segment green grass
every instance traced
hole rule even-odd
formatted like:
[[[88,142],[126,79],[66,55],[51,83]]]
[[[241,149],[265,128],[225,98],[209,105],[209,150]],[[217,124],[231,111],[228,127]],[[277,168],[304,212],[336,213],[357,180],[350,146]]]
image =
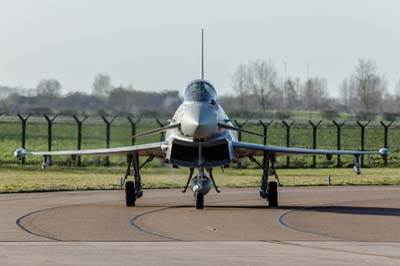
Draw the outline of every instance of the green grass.
[[[119,189],[118,183],[119,179],[123,174],[125,169],[121,167],[100,168],[96,167],[73,168],[65,167],[51,167],[45,171],[41,171],[39,166],[4,166],[0,168],[0,193],[15,192],[49,191],[68,190]],[[396,168],[368,168],[364,170],[362,175],[356,175],[352,169],[338,169],[326,168],[318,169],[283,169],[278,171],[280,178],[282,184],[286,186],[305,186],[326,185],[328,175],[331,175],[331,185],[400,185],[400,171]],[[147,168],[143,169],[142,174],[143,184],[145,188],[176,188],[183,187],[186,181],[188,173],[188,169],[175,169],[167,167],[160,168]],[[222,187],[258,187],[260,182],[261,170],[251,169],[225,169],[223,173],[221,169],[216,169],[214,174],[218,185]]]

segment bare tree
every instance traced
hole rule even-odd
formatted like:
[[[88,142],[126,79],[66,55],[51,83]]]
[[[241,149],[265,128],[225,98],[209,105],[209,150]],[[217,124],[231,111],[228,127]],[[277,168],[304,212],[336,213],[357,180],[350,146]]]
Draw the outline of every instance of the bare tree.
[[[316,109],[325,109],[326,107],[328,95],[327,86],[327,80],[324,78],[319,77],[315,77],[313,80],[315,95],[315,99],[314,104]]]
[[[276,92],[277,86],[278,75],[275,67],[271,60],[256,60],[249,63],[248,79],[247,81],[254,94],[257,96],[258,101],[261,108],[264,112],[266,111],[268,102],[273,93]]]
[[[392,99],[394,103],[393,109],[394,111],[395,112],[399,114],[400,112],[400,83],[400,79],[399,79],[394,88],[394,93],[392,97]]]
[[[243,110],[245,106],[244,107],[246,96],[248,96],[249,91],[247,82],[245,81],[248,81],[248,76],[247,78],[248,73],[248,69],[246,65],[242,64],[240,64],[237,68],[233,76],[232,77],[232,87],[236,92],[238,94],[239,102],[240,109]]]
[[[290,109],[297,108],[298,104],[298,97],[296,85],[297,85],[295,81],[289,78],[285,81],[284,86],[285,108]]]
[[[393,113],[398,113],[399,109],[398,101],[395,101],[398,99],[396,99],[397,97],[393,94],[388,93],[390,92],[386,92],[383,97],[382,102],[382,110],[385,116],[388,117],[388,115],[395,114]]]
[[[350,80],[350,88],[354,96],[355,103],[359,108],[362,113],[369,114],[380,111],[383,96],[386,89],[386,81],[383,76],[379,76],[377,72],[377,67],[375,62],[372,60],[359,59],[355,72],[352,76]]]
[[[400,78],[395,86],[394,91],[394,95],[396,98],[397,102],[400,102]]]
[[[310,78],[304,83],[302,93],[302,102],[304,107],[309,110],[325,109],[327,107],[323,105],[325,105],[327,101],[328,96],[327,89],[327,83],[325,78],[315,77],[314,78]]]
[[[348,78],[347,78],[343,80],[339,86],[340,96],[346,112],[349,112],[350,110],[350,104],[352,97],[353,97],[349,86],[350,86],[349,82],[350,83]]]
[[[111,83],[111,79],[109,75],[99,73],[95,76],[94,81],[92,86],[93,88],[93,95],[100,97],[108,97],[112,89]]]
[[[309,111],[313,110],[312,109],[313,100],[314,94],[313,96],[312,80],[310,79],[308,79],[304,84],[302,92],[302,105]]]
[[[37,95],[42,96],[49,96],[53,97],[55,96],[59,96],[61,92],[61,86],[60,82],[56,79],[41,79],[36,88]]]

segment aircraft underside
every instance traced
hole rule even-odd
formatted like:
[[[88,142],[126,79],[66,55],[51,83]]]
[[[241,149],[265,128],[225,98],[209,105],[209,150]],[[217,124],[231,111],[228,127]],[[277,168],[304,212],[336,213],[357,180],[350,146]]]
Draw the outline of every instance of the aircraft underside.
[[[229,143],[225,138],[214,142],[191,142],[175,140],[173,142],[169,158],[165,161],[171,164],[175,167],[185,167],[189,168],[189,175],[185,186],[181,193],[185,193],[189,187],[193,193],[196,209],[204,209],[204,198],[210,191],[213,186],[217,193],[221,192],[216,184],[213,173],[213,168],[218,167],[227,167],[234,159]],[[126,200],[126,206],[135,206],[136,199],[142,197],[143,193],[140,171],[142,167],[153,159],[151,156],[144,162],[140,166],[138,156],[133,155],[128,157],[128,165],[125,177],[121,179],[121,187],[125,182]],[[272,154],[265,152],[262,165],[254,157],[249,158],[264,170],[261,178],[260,193],[261,197],[268,200],[270,207],[278,207],[278,191],[276,182],[268,182],[268,175],[274,175],[279,180],[274,165],[274,159]],[[134,177],[133,181],[124,181],[130,176]]]

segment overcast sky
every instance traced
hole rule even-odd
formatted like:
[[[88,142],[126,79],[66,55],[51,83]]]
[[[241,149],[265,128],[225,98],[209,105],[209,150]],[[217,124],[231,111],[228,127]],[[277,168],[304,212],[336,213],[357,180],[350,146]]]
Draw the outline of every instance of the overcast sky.
[[[231,93],[231,77],[237,65],[258,58],[271,58],[280,73],[284,75],[284,62],[287,62],[287,75],[307,78],[307,64],[310,76],[327,77],[330,94],[336,96],[339,82],[353,71],[358,58],[372,58],[376,60],[380,74],[385,74],[391,89],[400,77],[400,1],[379,0],[375,1],[357,0],[324,1],[320,0],[283,1],[249,0],[245,1],[171,0],[165,1],[78,0],[0,0],[0,85],[35,87],[41,78],[58,78],[62,84],[64,92],[80,90],[90,92],[94,75],[99,72],[109,74],[114,85],[131,84],[137,89],[148,90],[181,89],[191,80],[200,77],[200,30],[205,27],[205,48],[206,54],[205,75],[216,87],[220,93]]]

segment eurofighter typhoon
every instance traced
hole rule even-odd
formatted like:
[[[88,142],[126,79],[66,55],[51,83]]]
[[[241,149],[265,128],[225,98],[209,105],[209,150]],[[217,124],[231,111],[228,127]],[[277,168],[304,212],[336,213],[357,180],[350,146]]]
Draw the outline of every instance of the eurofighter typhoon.
[[[183,193],[190,187],[194,196],[196,209],[204,209],[204,197],[213,187],[220,192],[214,180],[213,169],[217,167],[225,167],[233,162],[237,162],[244,158],[248,158],[262,168],[263,172],[261,179],[260,196],[268,201],[270,207],[278,207],[278,182],[268,180],[269,176],[273,174],[277,177],[274,164],[277,156],[284,155],[326,155],[328,159],[335,155],[347,155],[354,156],[355,160],[354,168],[357,174],[361,174],[360,161],[360,155],[376,155],[387,156],[388,150],[383,148],[378,151],[326,150],[318,149],[293,148],[258,144],[238,141],[237,132],[242,132],[263,136],[254,132],[235,127],[218,102],[216,89],[210,82],[204,79],[203,33],[202,31],[201,62],[201,79],[194,80],[189,83],[183,94],[183,102],[178,108],[167,126],[139,134],[134,137],[165,132],[165,141],[140,145],[101,149],[30,152],[23,149],[16,150],[14,156],[20,159],[26,155],[44,156],[44,167],[50,156],[85,156],[89,155],[102,156],[127,156],[128,164],[125,176],[121,180],[120,184],[125,186],[126,206],[135,206],[136,200],[143,196],[142,185],[140,171],[144,165],[155,158],[159,159],[163,162],[178,167],[187,167],[189,171],[189,176]],[[139,164],[139,157],[148,157],[143,163]],[[262,162],[257,161],[256,157],[262,157]],[[128,180],[132,175],[134,180]]]

